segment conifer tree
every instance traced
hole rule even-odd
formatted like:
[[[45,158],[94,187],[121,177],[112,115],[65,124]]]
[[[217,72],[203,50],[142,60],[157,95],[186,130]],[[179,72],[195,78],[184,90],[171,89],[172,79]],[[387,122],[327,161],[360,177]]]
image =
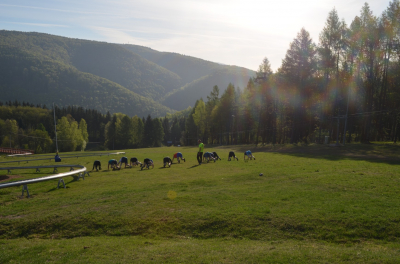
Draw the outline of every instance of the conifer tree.
[[[292,107],[292,130],[291,143],[296,143],[300,140],[305,140],[307,126],[306,108],[306,104],[312,91],[310,90],[313,80],[312,78],[316,70],[316,51],[315,44],[313,43],[309,33],[303,28],[301,30],[291,44],[289,49],[286,54],[279,72],[290,91],[286,95],[291,97],[290,103]]]
[[[154,131],[153,133],[154,128],[153,124],[153,120],[150,114],[149,114],[146,119],[144,126],[144,140],[143,140],[145,148],[146,147],[152,147],[154,144],[155,139],[154,138]]]

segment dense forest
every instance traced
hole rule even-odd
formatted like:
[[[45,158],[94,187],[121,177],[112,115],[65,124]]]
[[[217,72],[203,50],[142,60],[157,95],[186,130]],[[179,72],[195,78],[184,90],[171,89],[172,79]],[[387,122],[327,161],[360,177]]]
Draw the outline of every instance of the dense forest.
[[[400,29],[400,5],[398,0],[393,0],[380,17],[375,16],[366,2],[361,9],[360,15],[355,17],[349,26],[339,18],[338,12],[334,9],[329,13],[324,27],[319,37],[319,45],[314,44],[307,31],[303,27],[291,44],[276,74],[270,74],[267,59],[260,67],[258,77],[253,84],[249,84],[246,93],[250,99],[254,88],[261,100],[260,113],[253,121],[260,122],[258,130],[263,129],[267,141],[288,142],[311,141],[320,136],[323,131],[327,131],[328,135],[343,142],[345,138],[349,141],[356,140],[366,143],[372,140],[397,140],[399,136],[399,103],[400,51],[399,47]],[[268,128],[273,132],[264,129],[269,122]]]
[[[360,15],[355,17],[349,26],[340,18],[335,8],[329,13],[324,27],[319,37],[319,44],[315,44],[306,29],[302,28],[290,45],[280,67],[276,73],[272,72],[267,57],[262,62],[255,78],[251,79],[243,92],[237,91],[230,85],[219,99],[217,87],[205,103],[199,99],[187,121],[187,131],[190,136],[194,134],[205,139],[209,142],[251,143],[278,143],[321,142],[324,137],[341,142],[359,141],[365,143],[372,141],[398,141],[400,134],[400,8],[399,0],[393,0],[380,17],[375,16],[367,3],[361,8]]]
[[[91,149],[101,150],[106,149],[120,149],[144,147],[154,147],[164,145],[173,136],[179,141],[183,131],[179,127],[185,128],[185,117],[190,109],[173,114],[169,114],[163,118],[153,118],[149,115],[141,118],[137,116],[131,117],[121,113],[116,113],[112,115],[108,112],[104,114],[97,110],[71,106],[61,108],[56,106],[50,109],[45,105],[35,105],[27,102],[11,101],[0,102],[0,147],[6,147],[28,149],[33,150],[37,153],[56,152],[54,117],[57,121],[57,143],[60,151],[69,151]]]
[[[319,37],[319,43],[315,44],[306,29],[302,28],[290,45],[280,67],[276,73],[272,72],[268,59],[264,58],[256,74],[256,78],[251,78],[243,92],[230,84],[220,97],[219,87],[215,86],[206,101],[199,99],[187,118],[183,138],[189,144],[195,144],[197,138],[202,138],[205,142],[222,144],[251,143],[268,143],[279,144],[284,143],[313,142],[322,143],[325,138],[338,143],[353,142],[389,141],[398,142],[400,135],[400,5],[398,0],[393,0],[380,17],[374,16],[367,3],[362,8],[359,16],[355,17],[349,26],[340,18],[335,8],[329,13],[324,27]]]
[[[359,141],[367,143],[373,140],[390,140],[396,142],[400,135],[400,101],[400,48],[399,44],[400,34],[400,5],[398,0],[393,0],[380,17],[375,16],[367,3],[361,8],[360,15],[355,17],[349,26],[340,18],[335,8],[329,13],[324,27],[319,37],[319,44],[315,44],[306,29],[302,28],[290,45],[282,64],[276,73],[272,72],[267,58],[264,59],[257,73],[257,77],[250,80],[243,94],[236,93],[232,86],[219,98],[215,98],[216,104],[210,99],[206,104],[204,121],[207,127],[218,130],[214,132],[207,130],[198,132],[205,137],[216,141],[218,134],[234,131],[228,139],[235,142],[250,142],[277,143],[318,142],[325,136],[341,142]],[[198,106],[201,113],[203,106],[201,100],[193,111],[195,116]]]
[[[195,144],[198,138],[202,138],[204,142],[216,144],[276,144],[310,142],[322,143],[327,137],[329,142],[343,143],[355,141],[365,143],[373,141],[387,141],[398,142],[400,134],[400,0],[393,0],[380,17],[375,16],[366,2],[361,9],[360,15],[355,17],[349,26],[340,18],[336,9],[329,12],[325,25],[319,36],[319,43],[315,44],[306,29],[302,28],[290,45],[279,69],[273,74],[267,57],[263,59],[255,77],[250,79],[243,91],[231,84],[221,93],[218,86],[214,86],[206,100],[199,99],[189,112],[185,121],[185,129],[182,133],[181,142],[187,144]]]

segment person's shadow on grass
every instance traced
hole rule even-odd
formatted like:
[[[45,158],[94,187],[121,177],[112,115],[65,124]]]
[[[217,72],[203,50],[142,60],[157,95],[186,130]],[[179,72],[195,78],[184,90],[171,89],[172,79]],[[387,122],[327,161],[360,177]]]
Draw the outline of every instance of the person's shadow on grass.
[[[200,166],[199,164],[195,164],[197,165],[193,165],[192,167],[186,168],[189,169],[194,168]]]

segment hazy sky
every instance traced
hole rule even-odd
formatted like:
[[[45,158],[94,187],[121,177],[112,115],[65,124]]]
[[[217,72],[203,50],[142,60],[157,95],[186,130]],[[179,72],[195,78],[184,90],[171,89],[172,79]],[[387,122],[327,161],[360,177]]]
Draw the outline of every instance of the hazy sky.
[[[146,46],[159,51],[175,52],[225,64],[242,66],[256,71],[264,56],[269,59],[274,71],[280,66],[290,44],[302,27],[309,31],[313,39],[317,44],[319,34],[324,26],[328,14],[335,6],[339,15],[349,25],[356,15],[359,15],[365,0],[283,0],[267,1],[249,0],[245,1],[225,0],[148,0],[144,1],[132,0],[35,0],[0,0],[0,29],[23,31],[29,32],[34,31],[75,38],[103,41],[114,43],[128,43]],[[368,2],[375,16],[379,16],[388,6],[390,0],[375,0]]]

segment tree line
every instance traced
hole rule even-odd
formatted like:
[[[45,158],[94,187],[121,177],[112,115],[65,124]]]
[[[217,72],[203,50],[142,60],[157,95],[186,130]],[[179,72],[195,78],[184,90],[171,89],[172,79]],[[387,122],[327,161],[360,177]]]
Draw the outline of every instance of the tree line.
[[[15,101],[0,102],[0,146],[5,147],[31,149],[36,153],[55,152],[58,144],[59,151],[84,150],[93,143],[96,149],[119,149],[160,146],[166,144],[172,137],[176,138],[175,143],[180,140],[185,127],[185,119],[184,114],[187,110],[179,112],[173,115],[169,114],[163,118],[152,118],[150,114],[146,118],[130,117],[121,113],[116,113],[112,115],[108,112],[104,114],[94,109],[86,109],[82,107],[70,106],[61,108],[56,106],[51,110],[45,105],[35,105],[28,102]],[[55,139],[54,116],[57,121],[57,145]]]
[[[8,101],[4,103],[0,101],[0,146],[3,147],[29,149],[33,150],[38,153],[56,152],[55,131],[53,109],[49,109],[44,105],[36,105],[26,102]],[[84,150],[89,142],[88,124],[86,123],[85,118],[89,117],[88,119],[93,121],[93,117],[107,118],[96,110],[85,110],[80,107],[55,108],[55,109],[57,124],[58,150],[64,151]],[[92,138],[102,136],[93,131],[98,127],[91,125],[90,129]],[[75,120],[70,113],[73,113],[80,120]]]
[[[288,129],[287,136],[290,142],[308,141],[323,130],[327,131],[331,137],[349,141],[356,140],[365,143],[375,140],[388,140],[397,141],[400,131],[399,123],[400,119],[399,113],[400,49],[400,5],[398,0],[393,0],[380,17],[375,16],[366,2],[361,9],[360,15],[355,17],[349,27],[344,20],[339,19],[338,13],[335,8],[329,13],[324,27],[319,36],[319,45],[314,44],[309,34],[303,27],[291,44],[281,66],[275,74],[270,74],[267,59],[260,67],[257,77],[267,77],[259,79],[259,93],[263,99],[263,107],[269,107],[273,124],[273,128],[278,141],[282,138],[282,129]]]
[[[349,26],[339,16],[336,8],[329,12],[325,25],[319,36],[319,43],[315,44],[306,29],[302,28],[290,45],[279,69],[274,73],[267,58],[263,59],[255,78],[251,78],[243,91],[230,84],[224,93],[219,98],[219,90],[216,86],[206,101],[199,99],[187,118],[184,136],[188,144],[195,144],[197,136],[206,142],[222,144],[229,143],[278,143],[322,142],[326,135],[331,140],[346,142],[356,141],[366,143],[373,141],[390,141],[397,142],[400,136],[400,53],[400,7],[399,0],[393,0],[380,17],[375,16],[366,2],[361,9],[360,15],[355,17]]]

